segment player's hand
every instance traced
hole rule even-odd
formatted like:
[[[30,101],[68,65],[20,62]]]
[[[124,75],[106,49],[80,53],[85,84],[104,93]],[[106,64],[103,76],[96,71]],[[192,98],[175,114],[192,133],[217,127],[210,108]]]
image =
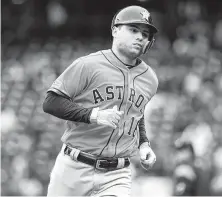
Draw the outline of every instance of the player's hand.
[[[151,148],[148,144],[148,142],[144,142],[144,143],[140,145],[139,151],[140,157],[141,166],[146,170],[150,170],[153,166],[156,161],[156,156],[152,149]]]
[[[119,111],[117,110],[117,106],[115,106],[111,109],[101,110],[98,111],[97,118],[97,124],[102,125],[110,126],[111,127],[115,129],[117,128],[118,124],[120,119],[123,114],[123,111]]]
[[[124,112],[122,111],[118,111],[117,106],[115,106],[111,109],[102,110],[98,110],[96,118],[96,123],[100,125],[103,125],[111,127],[115,129],[117,128],[119,121]]]

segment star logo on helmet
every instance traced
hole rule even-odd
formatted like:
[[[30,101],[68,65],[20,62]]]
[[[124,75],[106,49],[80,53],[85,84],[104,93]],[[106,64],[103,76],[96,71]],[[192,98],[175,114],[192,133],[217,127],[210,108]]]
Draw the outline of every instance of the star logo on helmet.
[[[143,19],[145,19],[148,23],[149,21],[150,13],[145,10],[144,11],[139,14],[141,14]]]

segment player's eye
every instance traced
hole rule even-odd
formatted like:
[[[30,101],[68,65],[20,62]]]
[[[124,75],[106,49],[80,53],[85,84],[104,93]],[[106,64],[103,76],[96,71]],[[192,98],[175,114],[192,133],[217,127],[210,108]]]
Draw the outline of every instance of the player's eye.
[[[131,28],[130,30],[134,33],[137,33],[139,31],[135,28]]]
[[[150,36],[148,35],[150,34],[146,33],[143,32],[142,34],[143,38],[148,38]]]

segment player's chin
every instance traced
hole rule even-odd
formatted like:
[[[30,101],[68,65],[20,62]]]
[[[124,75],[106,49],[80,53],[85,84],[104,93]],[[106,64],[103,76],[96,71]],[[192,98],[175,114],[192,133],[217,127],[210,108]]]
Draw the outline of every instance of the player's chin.
[[[129,52],[131,53],[131,57],[135,57],[135,58],[140,56],[141,54],[142,56],[142,50],[137,49],[133,49]]]
[[[142,55],[142,52],[132,52],[131,54],[131,58],[132,57],[136,58]]]

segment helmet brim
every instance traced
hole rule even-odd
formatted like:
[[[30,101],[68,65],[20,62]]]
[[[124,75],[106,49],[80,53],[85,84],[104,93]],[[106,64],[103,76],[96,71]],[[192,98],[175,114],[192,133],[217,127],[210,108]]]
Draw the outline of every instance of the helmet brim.
[[[149,29],[150,29],[152,33],[157,33],[158,32],[157,28],[153,25],[149,23],[145,22],[137,21],[130,21],[126,22],[123,22],[117,23],[113,26],[123,25],[138,24],[143,24],[147,25]]]

